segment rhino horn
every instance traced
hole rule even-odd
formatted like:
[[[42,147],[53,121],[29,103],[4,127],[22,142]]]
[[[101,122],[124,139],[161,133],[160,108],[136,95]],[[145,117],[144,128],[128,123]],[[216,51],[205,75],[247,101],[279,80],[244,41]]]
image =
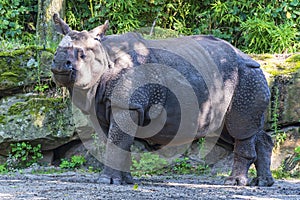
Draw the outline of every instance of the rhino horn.
[[[109,22],[107,19],[104,24],[99,26],[95,28],[88,32],[92,35],[93,35],[95,39],[101,40],[104,36],[106,32],[106,31],[109,27]]]
[[[53,16],[53,20],[55,25],[56,31],[64,35],[68,34],[71,30],[71,29],[67,23],[65,22],[60,18],[58,13],[55,13]]]

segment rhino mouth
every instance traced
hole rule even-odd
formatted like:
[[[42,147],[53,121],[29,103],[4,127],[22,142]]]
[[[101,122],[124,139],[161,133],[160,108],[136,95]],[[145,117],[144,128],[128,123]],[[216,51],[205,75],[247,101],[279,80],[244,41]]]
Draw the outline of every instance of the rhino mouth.
[[[72,70],[71,71],[59,72],[54,72],[56,73],[53,72],[54,80],[57,84],[58,83],[63,86],[68,86],[74,83],[76,79],[76,70]]]

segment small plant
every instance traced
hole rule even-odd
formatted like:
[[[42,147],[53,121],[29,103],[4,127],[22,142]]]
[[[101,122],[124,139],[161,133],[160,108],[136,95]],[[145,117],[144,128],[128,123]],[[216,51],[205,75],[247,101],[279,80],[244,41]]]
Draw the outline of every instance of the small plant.
[[[11,151],[7,160],[7,164],[8,168],[25,168],[30,166],[34,163],[38,163],[39,161],[43,156],[41,152],[41,144],[35,145],[37,146],[33,146],[28,142],[20,142],[22,143],[17,143],[11,144]]]
[[[45,90],[49,88],[49,85],[48,84],[44,84],[38,83],[35,87],[34,89],[35,91],[43,93]]]
[[[60,168],[65,169],[73,169],[80,168],[86,161],[87,160],[83,157],[85,156],[75,155],[71,157],[71,160],[67,159],[62,159],[61,161]]]
[[[169,163],[166,160],[162,158],[158,155],[150,152],[142,153],[140,159],[134,159],[136,158],[132,157],[132,166],[131,168],[133,175],[138,176],[140,176],[148,174],[153,174],[157,172],[157,170],[161,169],[163,167]]]
[[[180,174],[190,174],[192,170],[192,166],[189,162],[189,158],[187,157],[183,157],[185,158],[179,158],[175,159],[175,165],[173,169],[174,172]]]
[[[273,135],[275,138],[275,148],[277,148],[285,141],[287,136],[285,132],[280,130],[280,128],[278,124],[279,118],[279,91],[278,87],[275,87],[275,91],[273,104],[272,115],[272,122],[271,127],[274,132]]]
[[[257,172],[255,168],[250,168],[248,172],[249,176],[252,177],[256,177],[257,176]]]
[[[198,141],[199,151],[201,159],[202,158],[203,158],[205,151],[205,138],[200,138]]]
[[[6,164],[2,164],[1,166],[0,164],[0,174],[4,174],[8,173],[9,170],[7,169]]]
[[[285,159],[282,163],[277,169],[272,171],[272,175],[277,179],[288,178],[299,178],[300,176],[299,168],[300,154],[300,146],[299,146],[295,148],[294,153],[293,155]]]
[[[190,159],[187,157],[182,157],[184,158],[179,158],[175,159],[174,166],[172,166],[171,170],[173,173],[180,174],[197,174],[206,173],[209,169],[207,165],[203,165],[201,164],[196,166],[192,164],[191,163]]]
[[[276,179],[289,178],[291,177],[291,173],[285,170],[284,171],[284,167],[285,166],[281,165],[280,166],[278,169],[274,170],[272,170],[272,176]]]
[[[294,153],[295,151],[295,156],[294,161],[296,162],[300,161],[300,146],[299,146],[295,148]]]

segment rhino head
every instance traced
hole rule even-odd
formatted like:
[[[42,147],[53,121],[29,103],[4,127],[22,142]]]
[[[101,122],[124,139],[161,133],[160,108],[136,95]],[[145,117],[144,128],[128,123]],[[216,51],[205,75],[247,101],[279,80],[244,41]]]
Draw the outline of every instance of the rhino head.
[[[97,27],[90,31],[85,30],[80,32],[71,29],[68,24],[64,22],[61,18],[59,18],[58,14],[54,14],[53,18],[57,32],[63,34],[64,36],[60,43],[55,54],[52,65],[51,70],[53,73],[53,78],[56,84],[60,86],[69,87],[67,88],[74,87],[82,89],[87,89],[93,86],[99,79],[104,72],[108,69],[109,61],[105,50],[101,44],[101,40],[109,26],[108,20],[102,25]]]

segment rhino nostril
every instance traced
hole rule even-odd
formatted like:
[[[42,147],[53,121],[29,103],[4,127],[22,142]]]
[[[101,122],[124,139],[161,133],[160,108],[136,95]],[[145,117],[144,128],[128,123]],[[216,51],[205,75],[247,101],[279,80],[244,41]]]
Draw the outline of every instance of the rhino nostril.
[[[71,61],[67,61],[66,64],[68,66],[72,65],[71,64]]]
[[[65,65],[66,69],[72,70],[70,69],[72,69],[72,65],[71,61],[67,61]]]

